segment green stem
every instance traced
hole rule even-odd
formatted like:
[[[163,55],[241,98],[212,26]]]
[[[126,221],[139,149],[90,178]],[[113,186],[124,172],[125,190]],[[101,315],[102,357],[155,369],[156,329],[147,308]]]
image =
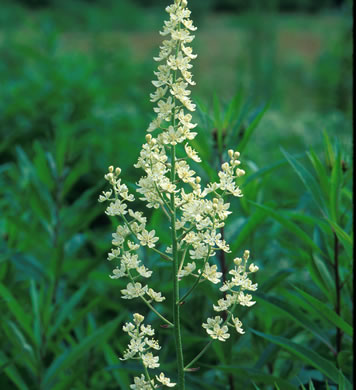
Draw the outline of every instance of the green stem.
[[[194,283],[193,285],[183,297],[179,299],[180,300],[176,303],[180,304],[188,297],[197,286],[200,281],[202,277],[205,266],[206,263],[209,258],[210,252],[210,247],[209,245],[208,253],[206,258],[203,264],[203,266],[201,270],[200,274],[197,279]]]
[[[187,371],[188,371],[191,366],[203,355],[210,346],[212,344],[213,340],[210,340],[208,343],[196,357],[186,366],[185,366],[184,370]]]
[[[146,378],[150,385],[151,389],[155,390],[154,389],[154,386],[152,384],[151,379],[147,368],[143,363],[144,369],[144,370]]]
[[[140,295],[140,297],[149,308],[160,318],[170,326],[172,327],[174,326],[172,322],[171,322],[158,312],[150,303],[150,302],[145,299],[144,296]],[[130,273],[129,271],[128,273],[129,277],[133,284],[134,283],[135,283],[134,279]]]
[[[188,371],[191,366],[205,353],[214,340],[210,340],[207,344],[195,358],[186,366],[184,368],[185,371]],[[237,304],[236,302],[235,302],[232,307],[231,311],[230,311],[228,316],[226,320],[223,322],[222,326],[226,325],[230,320],[232,316],[234,310]]]
[[[174,333],[176,349],[177,361],[178,377],[177,390],[185,390],[185,382],[184,363],[183,354],[181,333],[180,322],[180,305],[176,303],[179,301],[179,286],[177,274],[178,274],[178,253],[176,229],[175,223],[176,221],[176,216],[175,197],[173,192],[171,195],[171,208],[173,213],[171,220],[172,247],[173,263],[173,305]],[[175,160],[176,162],[175,146],[171,146],[171,177],[172,183],[175,179]]]
[[[173,327],[174,325],[173,323],[168,320],[155,309],[142,295],[141,297],[142,299],[151,310],[160,318],[170,326]]]

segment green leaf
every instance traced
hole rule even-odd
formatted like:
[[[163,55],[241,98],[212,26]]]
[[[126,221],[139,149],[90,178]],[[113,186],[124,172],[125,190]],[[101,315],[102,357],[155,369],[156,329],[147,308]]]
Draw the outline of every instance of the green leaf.
[[[316,254],[308,255],[308,268],[310,275],[314,282],[331,302],[335,302],[335,293],[330,289],[330,285],[333,285],[333,281],[331,280],[331,276],[323,260]]]
[[[320,185],[323,191],[325,197],[329,197],[329,189],[330,187],[328,181],[328,175],[324,165],[323,165],[318,157],[314,151],[315,150],[310,150],[307,154],[318,176],[320,183]]]
[[[262,168],[253,173],[248,175],[244,181],[242,186],[246,187],[252,182],[257,179],[261,177],[263,177],[269,173],[275,171],[273,170],[277,169],[289,163],[284,159],[283,160],[279,160],[275,162],[265,166]],[[301,158],[305,156],[304,154],[305,153],[293,156],[297,159],[297,158]]]
[[[335,233],[343,245],[347,253],[348,257],[352,259],[353,258],[352,254],[353,248],[353,237],[348,234],[336,223],[329,219],[327,219],[328,222]]]
[[[241,89],[240,89],[231,100],[226,110],[226,113],[224,117],[223,123],[223,127],[226,128],[233,122],[237,119],[240,113],[243,101],[243,94]]]
[[[324,129],[323,133],[324,139],[324,147],[325,151],[326,163],[328,167],[332,167],[334,165],[335,157],[332,145],[329,137],[326,131]]]
[[[75,367],[76,361],[83,357],[86,352],[95,346],[99,346],[109,338],[116,329],[121,318],[119,318],[110,322],[104,326],[98,329],[82,340],[77,345],[66,351],[56,358],[49,367],[43,378],[42,387],[49,390],[52,389],[53,382],[70,367]]]
[[[339,383],[339,371],[332,363],[315,352],[303,346],[282,337],[278,336],[269,335],[250,328],[251,331],[257,335],[267,340],[280,346],[295,356],[311,366],[315,368],[325,375],[328,378],[332,380],[336,383]],[[348,389],[352,390],[351,383],[348,382]]]
[[[278,272],[270,277],[259,286],[259,290],[263,292],[267,292],[272,289],[274,289],[282,282],[287,278],[294,273],[294,269],[290,268],[291,269],[284,269]]]
[[[310,379],[309,386],[309,390],[315,390],[315,388],[312,381]]]
[[[31,327],[30,317],[25,313],[22,307],[8,289],[4,285],[0,283],[0,296],[5,302],[9,310],[15,318],[20,326],[25,332],[32,342],[35,342],[34,334],[33,333]]]
[[[0,352],[0,364],[3,365],[3,370],[8,377],[17,388],[17,389],[22,390],[29,390],[29,388],[22,378],[16,367],[13,365],[4,365],[5,363],[9,362],[9,361],[5,354],[1,351]]]
[[[219,153],[222,154],[223,150],[223,132],[224,130],[221,117],[221,112],[220,103],[216,94],[215,92],[214,94],[213,100],[214,112],[214,126],[217,133],[217,142]]]
[[[42,338],[41,335],[41,324],[40,309],[40,305],[38,293],[35,282],[36,281],[32,280],[30,282],[30,293],[32,305],[33,313],[34,335],[34,336],[36,340],[36,344],[39,348],[40,347]]]
[[[322,251],[320,249],[308,235],[300,228],[297,225],[290,221],[281,214],[269,207],[250,201],[248,202],[264,211],[268,215],[277,221],[286,228],[292,233],[296,235],[299,238],[307,245],[318,252]]]
[[[23,365],[27,367],[33,374],[37,371],[36,366],[36,359],[34,351],[32,347],[28,342],[24,335],[19,328],[14,322],[8,320],[3,322],[3,329],[6,335],[7,340],[11,342],[12,348],[16,354],[20,354]]]
[[[312,322],[305,314],[289,301],[288,303],[285,302],[276,297],[267,296],[257,291],[255,294],[258,300],[262,300],[261,304],[262,303],[269,305],[278,309],[282,313],[291,319],[297,324],[310,332],[318,339],[327,346],[330,350],[334,351],[334,348],[329,341],[326,335],[322,331],[319,326]]]
[[[352,338],[353,332],[353,327],[345,321],[331,309],[327,305],[316,298],[295,286],[293,286],[296,291],[303,296],[305,300],[311,304],[315,309],[318,312],[327,320],[331,323],[336,326]]]
[[[248,219],[243,225],[241,229],[237,234],[237,238],[231,245],[231,252],[233,256],[242,246],[246,241],[253,233],[260,224],[266,219],[266,212],[258,209]]]
[[[330,186],[330,199],[329,203],[330,215],[332,221],[336,223],[338,222],[339,209],[340,187],[342,174],[341,163],[341,157],[340,153],[338,153],[332,167]]]
[[[247,145],[249,140],[263,117],[269,106],[269,104],[266,104],[263,108],[258,110],[253,119],[245,131],[242,139],[239,143],[236,149],[241,153],[242,153]]]
[[[79,303],[82,299],[86,292],[88,287],[85,285],[75,293],[68,301],[61,305],[61,309],[57,315],[56,318],[54,325],[50,328],[49,332],[48,337],[50,340],[58,331],[58,330],[65,320],[71,316],[75,312],[75,308]]]
[[[37,174],[39,178],[45,185],[51,191],[54,187],[55,183],[50,170],[48,166],[48,162],[45,151],[43,149],[41,144],[36,140],[34,143],[34,148],[36,153],[35,156],[34,161],[34,165],[36,168]]]
[[[310,193],[316,205],[320,210],[323,216],[327,215],[327,211],[324,199],[320,191],[320,187],[319,185],[311,173],[298,161],[297,161],[295,157],[291,155],[283,149],[281,149],[284,155],[289,163],[295,171],[307,189]]]
[[[296,386],[292,385],[287,381],[283,379],[270,374],[266,374],[265,372],[253,368],[236,365],[220,365],[216,366],[205,364],[199,364],[203,367],[212,368],[212,369],[234,374],[242,377],[247,376],[255,382],[260,383],[267,385],[275,385],[276,383],[284,390],[297,390]]]
[[[130,382],[128,374],[125,370],[113,370],[111,371],[117,383],[122,389],[128,389],[130,385]],[[103,345],[103,349],[107,363],[111,366],[113,366],[116,362],[117,364],[117,355],[107,342]]]

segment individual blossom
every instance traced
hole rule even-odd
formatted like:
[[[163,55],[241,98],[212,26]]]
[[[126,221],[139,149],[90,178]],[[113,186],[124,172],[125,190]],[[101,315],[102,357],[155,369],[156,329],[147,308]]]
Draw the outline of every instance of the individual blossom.
[[[185,276],[187,276],[191,274],[196,268],[196,263],[194,262],[190,263],[188,263],[183,269],[178,272],[178,276],[177,274],[179,280]]]
[[[203,323],[203,328],[205,328],[210,337],[211,337],[220,341],[225,341],[231,336],[228,332],[228,328],[226,325],[220,326],[222,322],[222,318],[220,317],[215,317],[215,319],[209,318],[207,319],[207,323]]]
[[[221,272],[217,272],[217,266],[215,265],[210,266],[207,262],[205,265],[205,267],[203,273],[203,277],[215,284],[219,283],[221,278],[222,274]]]
[[[163,295],[159,292],[155,292],[152,288],[149,288],[147,295],[149,295],[151,299],[157,302],[161,302],[165,300],[166,298],[162,296]]]
[[[123,300],[124,299],[131,299],[136,298],[143,295],[147,292],[147,286],[142,286],[141,283],[137,282],[135,283],[128,283],[126,289],[121,290]]]
[[[151,379],[152,386],[151,385],[145,378],[143,374],[142,373],[141,377],[134,377],[134,384],[130,385],[130,389],[135,390],[152,390],[152,387],[157,388],[157,385],[154,385],[154,381],[152,380]]]
[[[237,332],[241,334],[244,334],[245,333],[243,329],[242,328],[242,322],[236,317],[232,316],[232,320],[233,324],[234,325]]]
[[[149,353],[145,354],[142,355],[142,360],[144,365],[149,368],[153,369],[159,367],[159,362],[158,364],[159,358],[158,356],[154,356],[150,351]]]
[[[158,237],[155,237],[155,230],[153,230],[149,232],[147,230],[143,230],[142,233],[138,234],[137,237],[139,239],[142,246],[146,246],[146,244],[149,248],[153,248],[154,247],[156,242],[159,240]]]
[[[242,292],[240,292],[238,296],[238,298],[240,305],[244,306],[248,306],[248,307],[253,305],[257,302],[253,301],[252,300],[252,296],[250,294],[246,294],[246,295]]]
[[[176,383],[171,382],[169,378],[165,377],[164,373],[160,373],[160,374],[158,377],[156,374],[156,379],[165,386],[170,387],[175,387],[176,385]]]

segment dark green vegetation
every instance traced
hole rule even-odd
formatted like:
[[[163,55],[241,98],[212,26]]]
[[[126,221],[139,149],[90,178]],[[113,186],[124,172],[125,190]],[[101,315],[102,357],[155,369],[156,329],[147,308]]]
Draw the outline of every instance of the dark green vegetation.
[[[141,173],[132,167],[137,158],[152,111],[148,96],[153,89],[150,84],[163,16],[160,1],[144,11],[132,2],[118,1],[106,8],[97,2],[64,1],[30,11],[11,1],[1,3],[0,24],[0,390],[87,390],[128,389],[133,375],[140,373],[140,366],[118,360],[128,341],[120,329],[135,310],[143,313],[159,332],[161,368],[174,379],[175,368],[171,333],[138,302],[120,300],[125,281],[108,279],[113,265],[105,261],[114,228],[97,199],[104,186],[103,176],[111,164],[122,167],[124,179],[133,187]],[[200,371],[187,374],[188,389],[324,389],[352,389],[352,263],[351,58],[351,13],[346,1],[342,9],[323,9],[317,14],[280,14],[257,8],[243,14],[211,14],[212,0],[207,8],[195,2],[198,28],[195,48],[199,55],[193,70],[197,86],[192,93],[199,106],[196,116],[201,131],[194,145],[206,163],[198,171],[203,180],[210,179],[228,147],[239,150],[246,175],[241,183],[245,198],[230,205],[234,213],[224,233],[234,251],[229,258],[216,260],[228,264],[247,247],[259,268],[257,303],[247,314],[239,312],[247,333],[243,336],[234,335],[227,344],[215,343],[199,362]],[[212,314],[212,304],[221,296],[204,283],[183,307],[184,347],[190,361],[208,341],[200,323]],[[155,272],[153,277],[168,300],[171,296],[170,268],[153,256],[143,259]],[[151,224],[163,239],[169,234],[163,215],[151,211]]]

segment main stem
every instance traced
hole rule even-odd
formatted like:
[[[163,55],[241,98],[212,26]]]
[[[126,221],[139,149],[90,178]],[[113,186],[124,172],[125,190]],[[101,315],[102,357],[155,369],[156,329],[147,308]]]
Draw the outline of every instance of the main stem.
[[[179,286],[177,274],[178,274],[178,254],[176,230],[175,224],[176,220],[176,212],[174,191],[171,194],[171,203],[172,215],[171,222],[173,267],[173,313],[174,333],[177,359],[178,379],[178,390],[184,390],[185,388],[183,351],[182,344],[180,322],[180,313],[179,294]],[[172,144],[171,151],[171,181],[175,182],[175,163],[176,159],[175,146]]]

